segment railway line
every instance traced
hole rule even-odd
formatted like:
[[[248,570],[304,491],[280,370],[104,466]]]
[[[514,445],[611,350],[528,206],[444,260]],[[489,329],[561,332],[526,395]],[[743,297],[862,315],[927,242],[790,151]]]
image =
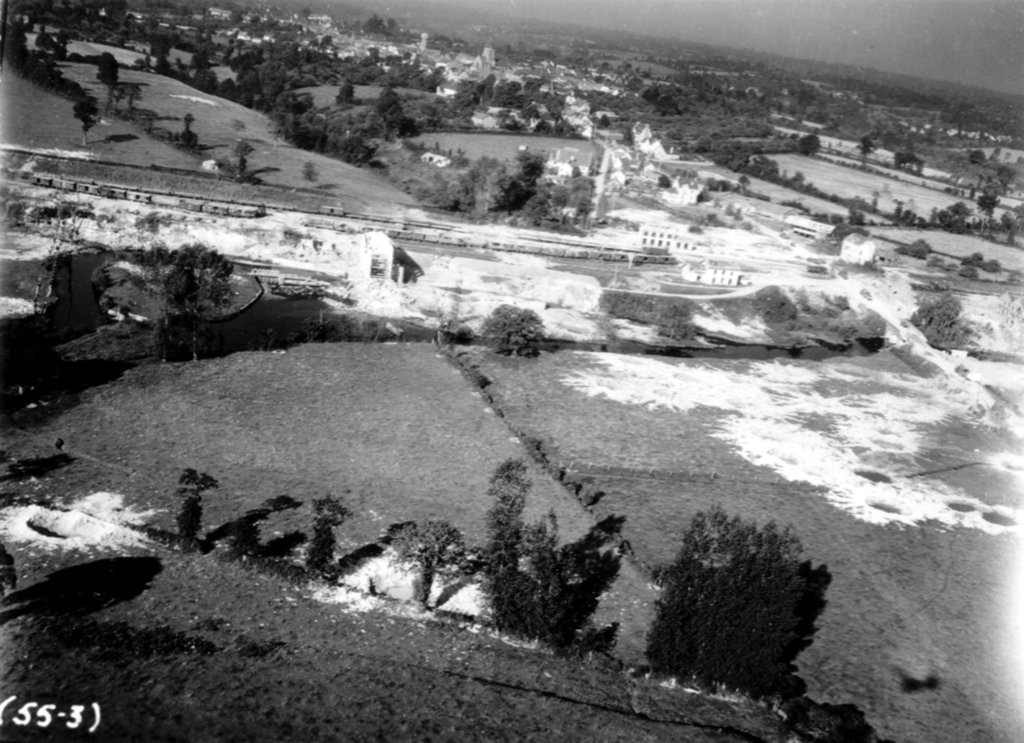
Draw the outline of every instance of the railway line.
[[[469,230],[458,225],[410,219],[398,219],[381,215],[349,213],[341,206],[323,206],[316,209],[290,207],[288,211],[308,214],[314,217],[308,224],[325,229],[360,230],[381,230],[403,248],[482,249],[606,263],[624,263],[630,266],[649,265],[675,265],[678,261],[669,254],[623,247],[619,248],[600,246],[582,241],[539,235],[524,241],[510,242],[474,239]],[[20,172],[10,174],[38,187],[49,188],[69,193],[78,193],[225,217],[256,219],[266,216],[269,211],[264,203],[253,201],[219,200],[188,196],[157,189],[128,188],[111,184],[65,178],[53,175]],[[340,223],[329,221],[325,217],[344,221]]]

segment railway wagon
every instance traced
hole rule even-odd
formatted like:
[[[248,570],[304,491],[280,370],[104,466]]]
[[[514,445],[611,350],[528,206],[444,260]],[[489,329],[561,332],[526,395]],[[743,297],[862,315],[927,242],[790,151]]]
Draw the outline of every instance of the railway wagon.
[[[319,208],[319,212],[322,213],[335,216],[345,216],[345,212],[343,208],[335,206],[322,206]]]

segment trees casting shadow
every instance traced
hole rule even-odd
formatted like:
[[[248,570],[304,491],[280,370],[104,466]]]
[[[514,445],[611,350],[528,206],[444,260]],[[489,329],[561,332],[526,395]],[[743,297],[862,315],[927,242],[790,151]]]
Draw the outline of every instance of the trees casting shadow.
[[[0,476],[0,482],[23,480],[29,478],[40,478],[56,470],[67,466],[76,460],[65,452],[55,455],[14,461],[8,465],[6,474]]]
[[[106,558],[61,569],[46,576],[43,580],[8,595],[0,601],[0,626],[16,618],[27,615],[64,615],[83,616],[134,598],[148,589],[156,575],[162,571],[162,563],[157,557],[147,556]]]

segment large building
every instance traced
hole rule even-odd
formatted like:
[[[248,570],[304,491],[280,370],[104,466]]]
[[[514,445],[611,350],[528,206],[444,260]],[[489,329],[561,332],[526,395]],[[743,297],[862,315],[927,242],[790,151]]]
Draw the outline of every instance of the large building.
[[[683,232],[678,225],[654,225],[642,227],[640,231],[640,250],[664,250],[669,249],[691,251],[697,250],[697,246],[689,241],[687,234]]]
[[[790,214],[783,219],[785,223],[793,234],[810,239],[824,239],[830,237],[834,231],[834,226],[830,224],[822,223],[805,216],[794,214]]]

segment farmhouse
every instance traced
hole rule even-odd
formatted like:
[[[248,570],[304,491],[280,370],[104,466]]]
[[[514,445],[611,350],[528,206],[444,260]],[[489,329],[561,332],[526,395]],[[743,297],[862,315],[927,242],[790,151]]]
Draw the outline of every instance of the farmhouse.
[[[574,169],[578,169],[580,175],[589,177],[593,156],[593,151],[570,147],[563,147],[552,151],[547,162],[547,168],[559,177],[572,177]]]
[[[712,266],[705,259],[695,263],[685,262],[682,267],[681,274],[684,281],[714,285],[731,286],[737,286],[745,281],[738,270]]]
[[[864,236],[857,234],[850,234],[843,241],[841,245],[840,260],[846,263],[865,265],[869,265],[875,262],[877,246],[874,241]]]
[[[834,226],[816,221],[808,217],[796,214],[786,215],[784,220],[793,234],[810,239],[822,239],[831,236],[834,230]]]
[[[426,152],[421,157],[421,161],[425,163],[433,165],[437,167],[442,168],[449,166],[451,162],[450,158],[440,154],[431,152]]]

